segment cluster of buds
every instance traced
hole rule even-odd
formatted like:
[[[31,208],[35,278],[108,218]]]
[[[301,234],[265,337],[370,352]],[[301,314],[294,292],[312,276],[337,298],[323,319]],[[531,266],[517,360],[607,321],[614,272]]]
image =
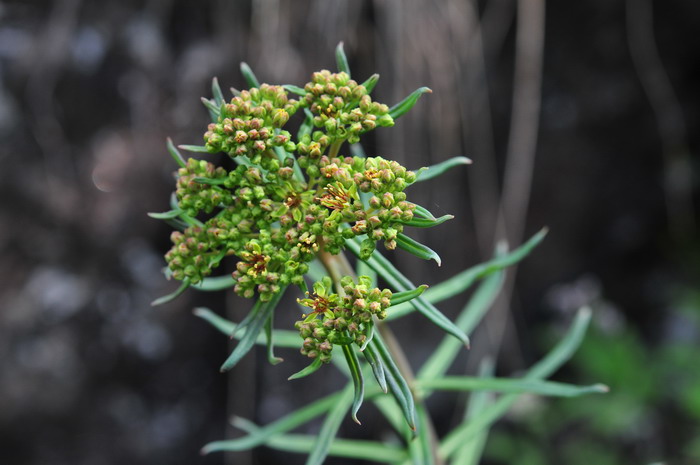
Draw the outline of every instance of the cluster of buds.
[[[209,125],[204,137],[206,149],[211,153],[224,152],[233,157],[246,156],[254,163],[264,165],[263,160],[274,159],[273,147],[282,147],[288,152],[293,152],[296,148],[289,132],[280,130],[299,107],[301,103],[289,98],[284,87],[264,84],[257,88],[242,91],[228,103],[221,106],[217,121]]]
[[[377,127],[389,127],[394,125],[393,119],[389,114],[389,108],[384,104],[373,102],[366,88],[353,80],[344,72],[332,73],[326,69],[312,74],[312,80],[303,88],[306,92],[303,102],[309,109],[314,116],[313,123],[315,127],[324,129],[327,136],[332,140],[346,140],[350,143],[358,142],[361,134]]]
[[[177,173],[177,184],[176,193],[179,207],[188,215],[194,217],[201,211],[211,213],[217,206],[226,206],[231,204],[232,198],[229,192],[213,183],[222,182],[228,177],[227,171],[221,167],[216,167],[210,162],[189,158],[185,167],[179,169]],[[197,180],[208,180],[207,184]]]
[[[340,280],[340,294],[333,293],[330,277],[314,284],[314,292],[304,299],[298,299],[299,303],[312,309],[311,313],[304,315],[305,319],[294,323],[303,340],[301,353],[311,358],[319,358],[323,362],[330,362],[333,345],[345,345],[354,343],[361,346],[367,343],[371,335],[375,317],[380,320],[385,318],[391,301],[391,290],[385,289],[371,288],[371,278],[361,275],[356,283],[349,275]]]
[[[206,230],[200,227],[189,227],[182,232],[176,231],[171,234],[171,240],[174,245],[165,255],[166,260],[174,278],[178,280],[188,279],[190,283],[194,284],[198,283],[211,272],[212,267],[217,265],[222,256],[217,242],[213,241],[211,237]]]

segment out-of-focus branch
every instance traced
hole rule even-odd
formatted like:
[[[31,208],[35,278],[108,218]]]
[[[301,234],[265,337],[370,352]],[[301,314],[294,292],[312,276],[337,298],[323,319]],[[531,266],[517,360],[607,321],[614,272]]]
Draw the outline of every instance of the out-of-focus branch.
[[[665,198],[670,232],[677,240],[694,236],[695,228],[692,194],[692,173],[686,126],[681,106],[677,98],[659,55],[654,38],[652,0],[627,0],[626,5],[626,18],[628,43],[633,63],[656,118],[662,149],[664,168],[664,176]]]

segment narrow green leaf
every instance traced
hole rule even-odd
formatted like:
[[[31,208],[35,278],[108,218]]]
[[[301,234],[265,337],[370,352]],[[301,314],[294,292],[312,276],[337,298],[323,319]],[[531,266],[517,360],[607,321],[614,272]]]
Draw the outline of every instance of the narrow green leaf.
[[[221,367],[222,372],[232,369],[245,354],[251,349],[259,335],[268,317],[272,312],[284,293],[284,288],[268,302],[257,301],[256,306],[260,306],[260,310],[253,320],[246,326],[245,331],[238,344]]]
[[[343,42],[340,42],[337,46],[335,52],[337,67],[340,72],[344,72],[351,76],[349,64],[344,49]]]
[[[485,390],[502,393],[529,393],[547,396],[564,397],[574,397],[594,393],[605,393],[609,391],[607,387],[601,384],[586,386],[580,386],[557,382],[511,378],[484,378],[464,376],[446,376],[441,378],[418,380],[417,384],[421,389],[428,390],[465,391]]]
[[[217,122],[220,114],[220,106],[215,103],[207,98],[201,97],[201,101],[208,111],[209,111],[210,117],[213,122]]]
[[[362,352],[371,368],[375,378],[378,384],[384,393],[388,393],[388,389],[383,365],[380,357],[377,353],[375,347],[370,344],[369,343],[365,349]]]
[[[290,92],[300,96],[304,96],[306,95],[306,91],[302,88],[294,85],[290,85],[289,84],[281,86]]]
[[[272,312],[265,323],[265,333],[267,345],[267,354],[268,362],[272,365],[276,365],[283,361],[283,359],[275,356],[274,351],[274,334],[273,330],[274,312]]]
[[[259,88],[260,84],[257,78],[248,64],[242,61],[240,65],[240,70],[249,88],[253,88],[254,87]]]
[[[430,93],[433,91],[427,87],[421,87],[413,92],[403,100],[390,108],[389,115],[394,119],[396,119],[409,111],[415,104],[421,96],[425,93]]]
[[[224,276],[210,277],[206,277],[200,282],[191,286],[201,291],[216,291],[225,290],[233,287],[236,283],[236,282],[231,275],[222,275]]]
[[[403,413],[406,420],[411,430],[416,431],[415,409],[415,405],[412,393],[408,384],[403,377],[388,351],[380,335],[376,334],[370,346],[374,348],[375,352],[379,357],[383,363],[386,381],[389,388],[393,396],[396,400]]]
[[[458,316],[454,323],[468,335],[482,319],[495,300],[503,285],[503,272],[499,272],[490,276],[480,285]],[[421,368],[417,375],[419,379],[429,379],[441,377],[453,362],[458,353],[462,348],[459,342],[450,337],[445,337]]]
[[[454,216],[449,214],[432,220],[430,219],[414,217],[413,219],[406,221],[401,222],[406,226],[418,227],[423,228],[433,227],[441,224],[448,220],[454,219]]]
[[[155,213],[151,212],[147,213],[148,216],[155,219],[171,219],[179,217],[179,216],[182,212],[182,211],[178,209],[179,210],[172,210],[165,212],[159,213]]]
[[[220,178],[216,179],[204,177],[194,177],[193,181],[201,184],[214,185],[223,185],[227,182],[227,178]]]
[[[367,91],[367,93],[371,93],[375,87],[379,79],[380,75],[375,73],[362,83],[362,87],[363,85]]]
[[[212,95],[217,106],[220,107],[225,101],[222,90],[221,89],[217,77],[212,78]]]
[[[415,205],[414,213],[419,215],[420,217],[431,220],[436,220],[436,217],[430,212],[425,208],[417,204],[413,204]]]
[[[321,465],[329,453],[330,447],[336,436],[341,423],[351,405],[352,401],[354,388],[352,384],[348,384],[345,389],[341,391],[341,395],[336,404],[330,410],[322,426],[317,438],[307,459],[306,465]]]
[[[198,317],[203,319],[209,323],[222,333],[227,336],[233,337],[240,340],[236,330],[240,325],[223,318],[214,313],[209,309],[203,307],[199,307],[194,309],[193,313]],[[298,349],[300,345],[300,340],[298,332],[286,330],[274,330],[274,334],[276,346],[285,348]],[[259,335],[255,342],[256,344],[261,345],[266,344],[266,340],[264,339],[263,335]]]
[[[349,368],[354,387],[354,395],[351,413],[352,418],[357,424],[361,424],[357,417],[357,413],[363,401],[364,395],[364,381],[359,361],[353,346],[351,344],[342,346],[344,355]]]
[[[191,145],[179,145],[178,148],[191,152],[198,153],[209,153],[206,147],[205,146]]]
[[[313,124],[313,115],[306,107],[304,109],[305,118],[300,127],[297,133],[297,140],[301,140],[305,135],[311,135],[314,127]]]
[[[470,164],[473,162],[466,157],[462,156],[451,158],[435,165],[418,170],[416,182],[421,181],[425,181],[439,176],[450,169],[457,166]]]
[[[317,358],[312,361],[312,363],[303,369],[295,373],[288,377],[288,380],[293,380],[302,378],[307,376],[313,373],[319,369],[323,364],[320,358]]]
[[[180,286],[173,292],[167,295],[161,297],[151,302],[151,306],[156,306],[164,304],[169,302],[180,296],[190,285],[189,279],[185,278],[182,282]]]
[[[402,233],[397,234],[396,242],[398,247],[420,258],[427,260],[434,260],[441,267],[441,259],[437,253],[428,247],[407,236]]]
[[[351,458],[369,461],[373,463],[396,463],[404,460],[408,457],[402,447],[380,443],[375,441],[343,439],[336,438],[331,444],[328,450],[328,456]],[[288,452],[307,453],[312,449],[313,445],[316,440],[316,436],[295,434],[274,436],[267,440],[265,445],[271,448]]]
[[[416,287],[384,257],[376,250],[370,258],[365,261],[397,291],[406,291]],[[436,308],[421,296],[411,300],[411,303],[416,309],[437,326],[458,339],[468,346],[469,340],[467,336]],[[360,257],[360,250],[361,238],[355,238],[350,240],[346,241],[346,245],[356,256]]]
[[[418,423],[417,436],[415,440],[409,442],[409,454],[414,464],[423,465],[434,465],[437,461],[435,455],[436,451],[432,451],[432,443],[431,436],[433,433],[430,427],[430,423],[427,412],[422,404],[416,405],[416,411]]]
[[[166,145],[169,152],[172,157],[180,167],[186,167],[186,162],[184,158],[183,158],[181,154],[174,145],[171,138],[166,138]]]
[[[484,428],[483,430],[462,444],[452,460],[452,465],[479,465],[488,436],[489,428]],[[493,404],[494,395],[486,391],[478,391],[471,394],[469,398],[468,408],[465,413],[464,422],[468,422],[477,416],[489,406]],[[482,378],[487,378],[493,375],[495,365],[489,357],[482,360],[479,369],[479,376]]]
[[[217,441],[207,444],[202,450],[203,454],[219,451],[240,451],[249,449],[264,444],[269,438],[293,429],[304,424],[322,414],[338,404],[341,397],[345,391],[332,394],[315,401],[267,425],[256,430],[254,434],[231,440]],[[347,408],[350,408],[350,399],[347,400]],[[351,396],[352,392],[346,389],[347,393]]]
[[[590,308],[584,307],[578,313],[569,331],[555,348],[527,372],[523,379],[534,380],[545,378],[549,376],[571,357],[580,344],[590,321],[591,313]],[[518,394],[507,394],[502,397],[492,406],[485,410],[470,422],[461,424],[447,435],[441,443],[440,450],[444,457],[449,457],[457,451],[459,446],[483,429],[489,426],[505,414],[512,405],[518,399]]]
[[[424,284],[413,290],[393,293],[391,297],[391,304],[392,306],[407,302],[421,295],[428,287],[428,286]]]
[[[543,229],[518,248],[504,255],[498,256],[487,262],[476,265],[428,289],[423,296],[429,302],[435,304],[459,294],[465,291],[474,284],[477,280],[488,276],[493,273],[513,265],[525,258],[535,247],[541,243],[548,230]],[[397,318],[411,312],[412,308],[405,304],[400,306],[392,307],[389,314],[390,319]]]

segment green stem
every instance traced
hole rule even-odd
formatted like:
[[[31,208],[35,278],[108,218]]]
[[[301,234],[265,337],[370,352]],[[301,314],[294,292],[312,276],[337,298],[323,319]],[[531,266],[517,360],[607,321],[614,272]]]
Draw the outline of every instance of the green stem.
[[[420,405],[427,411],[423,398],[419,395],[419,391],[416,387],[416,377],[400,344],[388,325],[381,321],[375,319],[375,324],[385,342],[387,348],[402,375],[410,387],[415,403]],[[356,279],[356,275],[347,258],[344,253],[333,255],[329,253],[322,247],[317,257],[327,271],[333,282],[339,294],[343,294],[342,286],[340,284],[340,279],[344,276],[351,276]],[[444,463],[438,452],[439,443],[432,420],[426,415],[426,425],[429,430],[430,447],[433,460],[436,465],[441,465]]]
[[[342,145],[344,141],[345,140],[339,140],[332,143],[329,149],[328,156],[330,158],[338,157],[337,156]]]

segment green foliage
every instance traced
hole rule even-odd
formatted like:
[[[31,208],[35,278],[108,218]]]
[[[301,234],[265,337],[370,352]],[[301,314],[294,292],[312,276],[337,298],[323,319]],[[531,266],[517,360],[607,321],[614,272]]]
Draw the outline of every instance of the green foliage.
[[[170,211],[150,215],[174,225],[166,275],[183,282],[178,291],[155,301],[154,305],[172,300],[190,287],[206,291],[230,289],[242,297],[257,299],[249,314],[239,323],[228,321],[207,309],[197,308],[194,313],[223,333],[240,341],[220,369],[231,369],[256,344],[266,345],[269,363],[280,363],[273,348],[299,348],[312,362],[289,380],[312,375],[330,362],[349,378],[344,390],[315,402],[261,427],[239,417],[233,424],[247,433],[238,439],[209,443],[202,452],[246,449],[262,445],[308,455],[307,464],[321,464],[329,454],[395,464],[478,463],[490,426],[503,415],[522,394],[569,397],[606,391],[603,385],[579,386],[546,381],[573,353],[581,341],[591,313],[583,308],[564,339],[522,378],[492,378],[492,368],[485,364],[479,377],[445,375],[502,288],[504,269],[524,259],[543,239],[545,230],[511,252],[502,247],[493,259],[462,272],[431,288],[416,286],[376,249],[380,240],[389,251],[398,248],[426,260],[442,261],[433,250],[404,233],[404,227],[436,227],[453,216],[437,217],[409,200],[405,190],[416,181],[427,181],[470,161],[460,156],[414,173],[392,160],[366,156],[358,142],[363,134],[380,127],[392,127],[395,119],[408,112],[429,89],[422,87],[392,107],[373,101],[370,95],[379,78],[374,74],[361,85],[351,79],[348,61],[341,43],[336,50],[337,73],[324,70],[314,73],[304,86],[261,84],[247,64],[240,67],[249,88],[238,92],[227,102],[216,79],[212,84],[213,99],[202,99],[213,120],[204,134],[204,146],[185,145],[179,148],[196,153],[226,153],[236,164],[228,170],[201,159],[184,159],[169,139],[167,147],[178,167]],[[414,376],[387,324],[416,310],[448,334]],[[356,421],[364,401],[372,401],[402,437],[402,445],[336,438],[347,413]],[[469,394],[469,404],[462,421],[441,440],[435,436],[425,399],[440,389]],[[304,295],[296,300],[305,312],[292,331],[274,328],[274,311],[286,291],[296,286]],[[454,323],[439,311],[435,303],[465,292],[481,280]],[[323,414],[325,418],[317,436],[290,435],[291,430]],[[231,276],[211,276],[212,271],[231,255],[238,260]],[[301,115],[300,127],[295,137],[284,128],[295,115]],[[357,255],[357,269],[351,269],[343,251]],[[353,156],[340,155],[347,142]],[[377,288],[378,277],[391,288]],[[331,356],[339,345],[344,357]]]

